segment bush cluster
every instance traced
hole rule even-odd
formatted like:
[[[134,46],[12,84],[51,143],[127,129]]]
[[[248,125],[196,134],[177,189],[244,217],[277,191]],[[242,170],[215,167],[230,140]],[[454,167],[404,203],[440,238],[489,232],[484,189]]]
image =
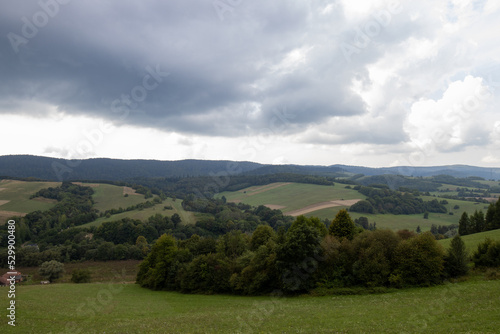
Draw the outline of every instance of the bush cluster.
[[[137,281],[141,286],[156,290],[175,290],[185,292],[208,293],[264,294],[277,290],[287,293],[299,293],[308,292],[318,288],[381,287],[427,286],[441,283],[447,277],[464,275],[462,264],[466,262],[466,254],[460,253],[462,240],[458,237],[456,247],[446,252],[430,233],[419,234],[396,233],[390,230],[361,231],[354,224],[346,211],[341,210],[328,229],[319,219],[298,216],[286,233],[282,228],[277,232],[267,225],[260,225],[251,235],[237,231],[232,231],[216,239],[194,235],[188,240],[178,240],[170,235],[163,234],[154,245],[150,253],[140,265]]]

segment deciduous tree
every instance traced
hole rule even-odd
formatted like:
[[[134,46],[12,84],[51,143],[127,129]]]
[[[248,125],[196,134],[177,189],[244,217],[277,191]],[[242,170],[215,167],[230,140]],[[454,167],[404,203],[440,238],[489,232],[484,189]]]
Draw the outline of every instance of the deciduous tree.
[[[52,260],[42,263],[39,269],[39,271],[40,275],[52,282],[56,279],[61,277],[63,275],[64,271],[64,265],[58,261]]]
[[[426,286],[439,283],[443,272],[444,251],[441,246],[436,241],[434,237],[431,233],[427,232],[401,242],[395,250],[394,261],[394,271],[390,279],[395,285],[424,285]]]
[[[286,233],[285,242],[277,247],[276,256],[277,260],[276,264],[281,277],[283,290],[296,292],[308,290],[314,285],[313,274],[317,269],[318,263],[316,259],[321,255],[321,249],[320,244],[321,240],[320,233],[315,227],[309,225],[306,221],[300,220],[297,224]]]
[[[356,228],[346,209],[341,209],[337,214],[335,218],[330,225],[329,229],[329,233],[334,236],[340,239],[346,238],[352,240],[355,234]]]

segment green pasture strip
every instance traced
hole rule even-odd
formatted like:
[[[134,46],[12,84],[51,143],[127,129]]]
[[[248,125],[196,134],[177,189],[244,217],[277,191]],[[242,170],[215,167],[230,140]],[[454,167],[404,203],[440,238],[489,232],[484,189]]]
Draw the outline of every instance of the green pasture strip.
[[[147,220],[150,217],[158,213],[164,216],[171,216],[176,213],[180,216],[183,224],[195,224],[196,220],[195,213],[186,211],[182,207],[182,201],[177,199],[178,200],[174,201],[170,198],[169,198],[162,202],[164,203],[157,204],[152,207],[140,210],[138,209],[130,211],[124,212],[118,214],[112,215],[108,218],[104,217],[101,217],[94,221],[89,223],[78,226],[81,227],[100,226],[102,223],[107,222],[120,220],[126,218],[135,219],[143,221]],[[172,206],[172,209],[164,209],[165,206]]]
[[[16,328],[8,327],[6,317],[0,322],[0,332],[5,333],[154,333],[417,333],[497,333],[500,326],[500,280],[489,281],[477,279],[459,283],[448,284],[427,288],[413,288],[385,294],[345,296],[304,297],[249,297],[222,295],[187,295],[173,292],[155,291],[141,288],[135,284],[60,284],[25,286],[18,286],[16,293]],[[1,293],[0,298],[1,305],[7,305],[7,293]]]
[[[467,235],[461,237],[470,253],[474,252],[477,248],[477,245],[482,242],[487,238],[494,240],[500,240],[500,229],[496,229],[498,230],[494,230],[483,232]],[[444,239],[437,242],[441,243],[447,249],[450,245],[452,239]]]
[[[123,191],[124,186],[120,186],[105,184],[99,184],[99,186],[93,188],[94,192],[93,198],[95,203],[93,207],[102,212],[115,208],[116,209],[120,207],[125,208],[145,202],[146,200],[142,194],[134,195],[130,194],[126,197],[124,196]]]
[[[252,191],[256,187],[252,187],[235,192],[224,192],[219,194],[218,197],[225,196],[228,201],[239,201],[254,206],[265,205],[270,204],[283,206],[282,211],[285,212],[300,209],[309,205],[332,200],[351,199],[363,199],[366,197],[353,189],[346,189],[344,185],[340,184],[334,186],[294,183],[284,185],[263,191],[256,194]]]
[[[5,180],[0,183],[0,188],[4,188],[0,192],[0,201],[10,201],[0,206],[0,211],[7,211],[24,213],[28,213],[39,210],[42,211],[48,210],[54,206],[56,202],[50,201],[46,201],[35,199],[30,199],[30,196],[42,189],[50,187],[56,187],[61,184],[57,182],[32,182],[12,180]],[[0,225],[6,222],[1,220],[0,220]]]

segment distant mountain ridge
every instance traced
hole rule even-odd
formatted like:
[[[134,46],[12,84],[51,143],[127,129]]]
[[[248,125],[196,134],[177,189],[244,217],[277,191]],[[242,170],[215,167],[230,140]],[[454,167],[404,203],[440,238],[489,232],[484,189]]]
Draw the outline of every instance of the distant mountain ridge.
[[[473,176],[496,180],[500,179],[500,168],[490,168],[462,165],[435,166],[429,167],[416,167],[406,166],[377,168],[336,164],[330,166],[300,165],[269,165],[245,161],[241,162],[222,160],[185,160],[171,161],[149,160],[128,160],[101,158],[78,160],[70,160],[28,155],[9,155],[0,157],[0,177],[33,178],[56,181],[69,180],[104,180],[115,181],[131,179],[136,177],[155,178],[171,178],[244,174],[251,175],[262,175],[284,173],[316,175],[336,177],[349,176],[360,174],[368,176],[388,174],[410,176],[433,176],[442,174],[457,177],[469,177]]]
[[[500,168],[496,167],[491,168],[489,167],[481,167],[465,165],[456,165],[434,166],[421,167],[407,166],[386,167],[378,168],[354,166],[342,165],[334,165],[331,167],[338,167],[344,171],[356,174],[363,174],[369,176],[376,175],[391,174],[409,176],[420,176],[424,177],[429,176],[444,175],[448,175],[456,177],[468,177],[475,176],[487,179],[493,179],[497,180],[500,179]]]
[[[194,160],[165,161],[153,160],[128,160],[101,158],[78,160],[71,160],[25,155],[11,155],[9,156],[0,156],[0,176],[23,178],[32,177],[51,181],[74,180],[100,180],[117,181],[140,177],[152,178],[167,177],[177,177],[208,176],[223,172],[227,175],[233,175],[243,173],[261,167],[261,164],[250,162]]]

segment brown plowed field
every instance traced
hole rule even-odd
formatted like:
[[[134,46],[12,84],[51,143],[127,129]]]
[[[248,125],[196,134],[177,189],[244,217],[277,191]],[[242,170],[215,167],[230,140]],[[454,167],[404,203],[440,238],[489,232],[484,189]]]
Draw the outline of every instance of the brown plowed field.
[[[127,194],[130,195],[142,195],[137,193],[136,194],[136,190],[130,187],[123,187],[123,195]]]
[[[356,203],[362,199],[352,199],[350,200],[338,200],[323,202],[318,203],[310,205],[300,209],[287,212],[284,213],[285,215],[296,216],[302,215],[311,212],[327,208],[339,206],[350,206]]]
[[[11,211],[1,211],[0,209],[0,222],[6,222],[8,218],[15,216],[19,217],[23,217],[26,216],[26,213],[23,213]]]
[[[246,194],[249,195],[249,196],[257,194],[273,189],[286,185],[291,184],[288,182],[284,182],[286,183],[279,183],[270,185],[266,185],[259,187],[253,189],[249,191],[247,189]],[[242,192],[241,189],[240,192]]]
[[[281,205],[280,205],[268,204],[263,205],[269,208],[274,210],[278,210],[286,207]]]
[[[100,186],[100,184],[95,184],[79,182],[71,182],[76,185],[83,186],[87,187],[96,188]]]

